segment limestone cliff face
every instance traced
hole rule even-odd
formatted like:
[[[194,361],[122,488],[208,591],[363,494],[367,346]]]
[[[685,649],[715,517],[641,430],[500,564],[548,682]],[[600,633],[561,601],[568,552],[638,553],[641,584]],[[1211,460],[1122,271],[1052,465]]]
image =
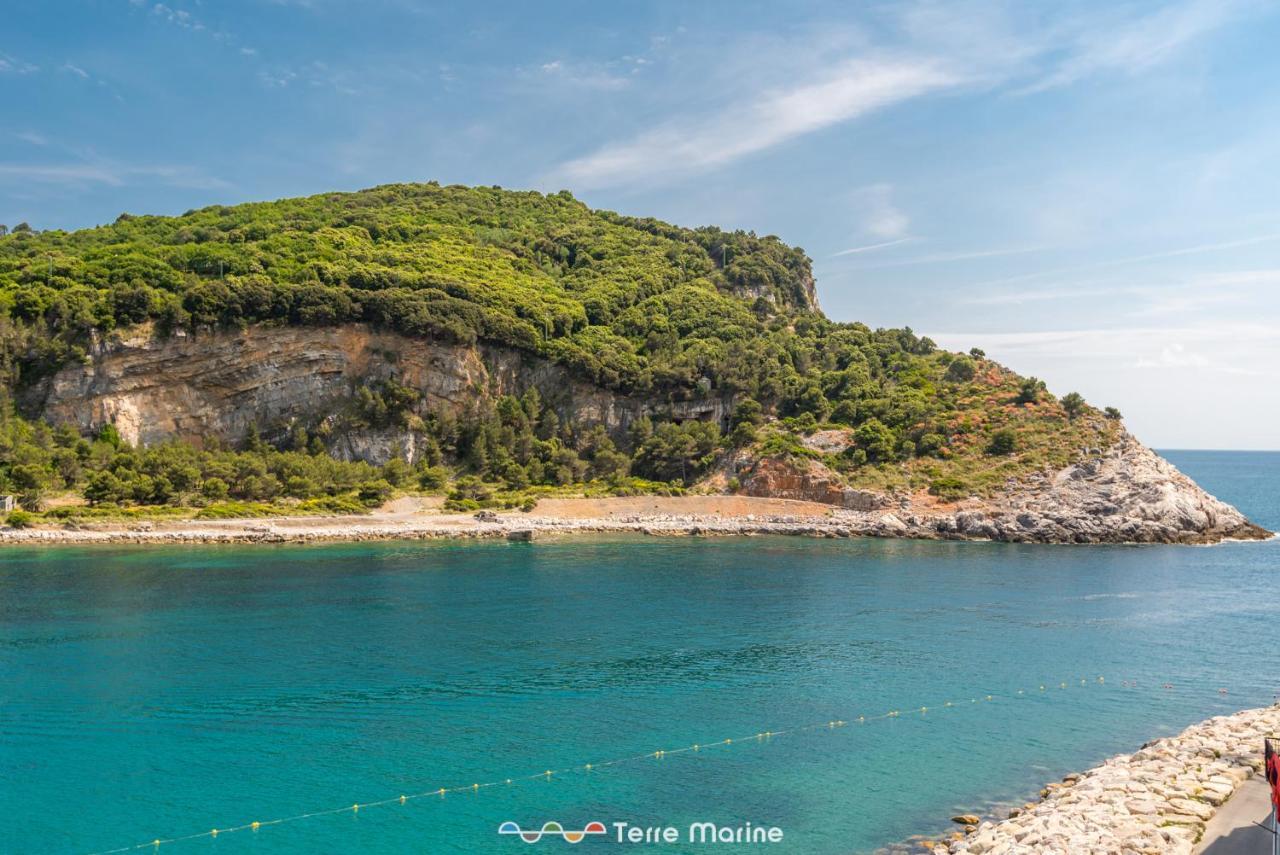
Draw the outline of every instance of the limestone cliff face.
[[[128,442],[148,444],[177,436],[198,443],[211,436],[236,443],[253,424],[267,432],[295,421],[312,424],[341,409],[359,386],[391,379],[420,391],[426,409],[461,413],[479,397],[516,394],[535,387],[561,418],[621,433],[632,420],[646,413],[721,421],[727,418],[730,402],[717,398],[667,404],[624,397],[581,381],[554,363],[511,350],[481,345],[465,346],[414,339],[356,324],[340,327],[252,327],[240,332],[177,333],[165,338],[144,327],[97,343],[87,364],[67,366],[29,395],[25,403],[51,421],[75,424],[86,430],[111,422]],[[415,437],[403,431],[366,431],[332,438],[333,450],[341,456],[381,463],[397,452],[413,455]]]

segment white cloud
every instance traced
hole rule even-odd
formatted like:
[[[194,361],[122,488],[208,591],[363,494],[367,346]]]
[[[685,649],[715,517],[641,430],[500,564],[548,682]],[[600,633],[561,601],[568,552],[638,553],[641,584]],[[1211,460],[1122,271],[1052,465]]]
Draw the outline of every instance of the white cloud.
[[[567,162],[555,171],[555,177],[573,186],[611,186],[644,180],[665,179],[705,171],[893,104],[958,85],[963,79],[932,61],[904,59],[856,60],[847,61],[820,79],[765,92],[750,101],[734,104],[707,118],[686,118],[668,122],[643,132],[630,141],[607,144],[590,155]]]
[[[1207,367],[1211,364],[1209,359],[1202,354],[1187,351],[1184,345],[1180,343],[1172,343],[1162,348],[1157,358],[1141,357],[1136,363],[1137,367],[1148,368],[1170,368]]]
[[[910,218],[893,203],[893,185],[881,183],[862,188],[854,193],[857,203],[863,210],[862,226],[864,231],[876,237],[886,239],[896,239],[905,235],[910,225]]]
[[[83,79],[90,79],[90,74],[82,68],[72,63],[68,62],[63,64],[61,70],[71,73]]]

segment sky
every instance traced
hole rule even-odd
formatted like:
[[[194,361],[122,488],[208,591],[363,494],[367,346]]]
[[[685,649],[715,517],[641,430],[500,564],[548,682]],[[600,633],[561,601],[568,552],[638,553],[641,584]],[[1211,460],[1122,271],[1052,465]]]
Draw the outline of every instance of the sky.
[[[1020,373],[1039,375],[1059,395],[1076,389],[1097,406],[1116,405],[1137,437],[1158,448],[1280,449],[1280,26],[1280,4],[1247,0],[1183,0],[1169,3],[833,2],[426,3],[413,0],[45,0],[7,7],[0,19],[0,223],[71,229],[109,222],[122,212],[175,214],[197,207],[425,180],[571,192],[590,205],[692,226],[710,224],[777,235],[812,256],[822,309],[834,319],[911,328],[954,350],[977,346]]]

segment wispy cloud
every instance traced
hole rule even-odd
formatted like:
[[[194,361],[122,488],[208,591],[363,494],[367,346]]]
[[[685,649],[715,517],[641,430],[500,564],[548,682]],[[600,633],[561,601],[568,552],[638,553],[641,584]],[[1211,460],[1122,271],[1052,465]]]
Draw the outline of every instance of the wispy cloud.
[[[567,162],[555,171],[555,177],[575,186],[611,186],[644,179],[668,179],[720,166],[883,107],[956,86],[963,78],[929,60],[894,59],[872,60],[858,59],[846,62],[823,78],[763,93],[755,99],[727,107],[706,119],[677,119],[641,133],[630,141],[608,144],[589,155]]]
[[[538,65],[538,82],[542,84],[553,83],[576,89],[603,91],[616,91],[629,87],[632,77],[606,65],[583,64],[557,59]],[[632,72],[639,71],[638,67],[632,66]]]
[[[40,71],[39,66],[25,61],[4,53],[0,53],[0,74],[27,75]]]
[[[846,249],[833,253],[831,257],[839,257],[868,252],[898,245],[914,240],[911,236],[897,239],[868,245],[854,247]]]
[[[1033,271],[1008,277],[975,283],[966,287],[977,288],[987,286],[1009,284],[1051,276],[1097,270],[1151,261],[1201,254],[1271,242],[1280,241],[1280,233],[1274,233],[1211,243],[1199,244],[1144,254],[1111,259],[1089,264]]]
[[[61,70],[70,73],[83,79],[89,79],[90,75],[86,70],[68,61],[61,66]]]
[[[931,332],[929,336],[945,347],[961,349],[977,342],[990,352],[1021,361],[1047,360],[1070,361],[1084,358],[1111,363],[1117,368],[1199,368],[1220,373],[1250,375],[1263,373],[1252,366],[1269,364],[1277,352],[1277,339],[1271,325],[1244,323],[1205,323],[1175,327],[1146,326],[1099,329],[1069,329],[1014,333],[1002,332],[973,333]]]
[[[957,10],[926,2],[891,8],[880,46],[860,45],[858,57],[814,60],[809,73],[794,74],[745,98],[724,94],[720,107],[707,114],[672,117],[625,139],[606,143],[589,154],[566,161],[552,172],[551,178],[576,186],[601,187],[675,178],[708,171],[829,127],[852,121],[876,110],[939,92],[980,89],[1029,94],[1065,86],[1102,74],[1140,74],[1162,64],[1241,13],[1243,0],[1185,0],[1146,14],[1135,14],[1130,7],[1119,7],[1101,14],[1065,13],[1045,19],[1034,14],[1003,11],[999,4],[968,4]],[[553,60],[543,70],[560,72],[563,62]]]
[[[1097,74],[1107,72],[1140,73],[1168,60],[1199,38],[1223,25],[1236,14],[1239,4],[1230,0],[1195,0],[1159,9],[1153,13],[1128,20],[1095,20],[1074,36],[1064,60],[1042,79],[1020,90],[1022,95],[1068,85]]]
[[[31,164],[0,163],[0,184],[10,181],[66,185],[72,186],[97,184],[116,187],[144,181],[155,181],[169,186],[196,189],[224,189],[231,186],[226,181],[206,174],[192,167],[172,165],[126,165],[105,163]]]
[[[198,31],[205,30],[205,25],[185,10],[175,9],[164,3],[155,3],[151,8],[151,13],[157,17],[182,28]]]
[[[1250,269],[1202,273],[1158,283],[1138,284],[1126,281],[1100,280],[1054,288],[1044,288],[964,296],[958,301],[968,305],[993,306],[1018,305],[1057,301],[1134,298],[1124,313],[1135,317],[1198,313],[1216,306],[1250,303],[1260,305],[1268,292],[1280,284],[1280,269]]]
[[[866,265],[862,265],[860,269],[875,269],[943,263],[949,263],[998,257],[1027,254],[1046,251],[1047,247],[1033,246],[1031,247],[1020,247],[938,253],[901,259],[889,260]]]

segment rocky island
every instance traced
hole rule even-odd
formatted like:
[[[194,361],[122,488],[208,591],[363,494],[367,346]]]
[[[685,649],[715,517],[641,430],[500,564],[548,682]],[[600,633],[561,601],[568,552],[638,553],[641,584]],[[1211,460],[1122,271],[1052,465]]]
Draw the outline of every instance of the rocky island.
[[[443,186],[432,183],[192,211],[180,217],[122,216],[112,225],[72,233],[18,228],[0,240],[0,377],[7,396],[0,432],[0,488],[17,497],[3,540],[362,538],[582,530],[663,533],[792,533],[1090,543],[1209,542],[1270,536],[1130,436],[1115,408],[1096,409],[1075,392],[1055,398],[1038,379],[1019,376],[981,353],[951,354],[912,332],[832,322],[822,314],[806,254],[770,236],[677,226],[590,209],[568,195]],[[387,509],[407,499],[410,512]]]

